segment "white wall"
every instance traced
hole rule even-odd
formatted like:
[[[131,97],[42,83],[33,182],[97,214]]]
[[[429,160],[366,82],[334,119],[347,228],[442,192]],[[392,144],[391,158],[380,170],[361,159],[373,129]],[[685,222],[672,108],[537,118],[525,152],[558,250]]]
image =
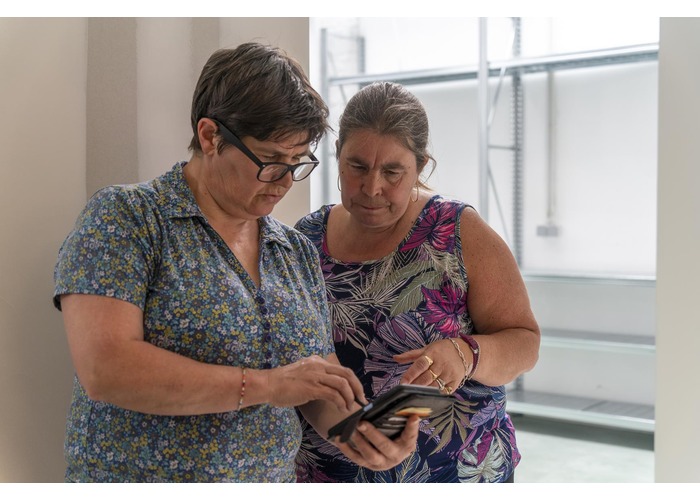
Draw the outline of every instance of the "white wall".
[[[135,82],[136,93],[138,174],[140,180],[152,179],[168,171],[176,162],[191,157],[187,149],[192,133],[189,119],[192,93],[201,68],[205,61],[194,61],[195,27],[190,18],[138,18],[136,22],[136,34],[137,50],[135,63],[138,77]],[[218,48],[217,22],[211,27],[216,39],[210,41],[210,52]]]
[[[86,20],[65,18],[61,19],[0,19],[0,66],[4,75],[0,80],[0,149],[4,152],[0,166],[0,368],[0,482],[29,482],[62,481],[65,466],[62,459],[64,431],[72,378],[72,370],[60,314],[52,307],[53,269],[59,247],[85,202],[86,162]]]
[[[700,78],[700,18],[668,18],[661,21],[659,128],[659,183],[657,294],[658,323],[657,346],[657,392],[655,445],[657,482],[700,482],[700,462],[697,451],[700,447],[700,435],[697,430],[700,401],[698,396],[700,337],[697,315],[700,275],[700,172],[698,160],[700,156],[700,143],[697,139],[700,104],[698,85]]]
[[[98,74],[103,83],[90,95],[88,102],[97,110],[87,116],[97,122],[98,130],[89,132],[102,140],[98,147],[88,145],[88,157],[94,159],[89,165],[99,164],[100,168],[89,172],[88,196],[98,188],[108,184],[152,179],[170,169],[175,162],[189,158],[187,147],[191,138],[190,109],[193,90],[202,67],[211,53],[218,48],[232,48],[245,41],[256,41],[282,47],[309,71],[308,18],[108,18],[90,20],[90,50],[94,51],[89,74]],[[309,211],[310,182],[296,183],[272,214],[283,222],[292,225]],[[115,137],[115,123],[127,131]],[[102,153],[108,148],[115,148],[107,158]],[[105,117],[110,117],[111,127],[99,126],[106,123]]]
[[[656,355],[652,352],[622,352],[593,349],[575,349],[544,345],[540,348],[540,358],[535,368],[523,376],[524,387],[529,390],[584,397],[600,400],[650,405],[654,405],[656,394]],[[533,310],[541,327],[545,329],[557,329],[654,337],[656,325],[655,288],[651,285],[556,282],[530,280],[526,282]]]
[[[558,237],[538,237],[536,227],[547,222],[548,109],[547,74],[541,73],[523,75],[524,110],[523,159],[523,244],[522,268],[528,272],[655,275],[656,199],[656,112],[657,64],[648,62],[552,72],[551,98],[553,129],[552,164],[556,174],[553,189],[556,200],[553,223],[561,229]],[[375,75],[419,69],[453,67],[476,68],[479,42],[476,18],[428,19],[357,18],[355,26],[346,19],[317,20],[314,25],[328,24],[329,71],[332,76],[361,74],[357,64],[362,57],[349,41],[353,35],[364,37],[366,74]],[[424,102],[431,124],[431,148],[438,166],[428,182],[438,193],[478,206],[479,198],[477,81],[473,79],[455,82],[412,85],[408,88]],[[524,19],[522,33],[524,55],[531,56],[554,50],[567,51],[600,48],[603,43],[639,44],[642,31],[647,43],[654,42],[657,32],[646,18],[635,18],[632,22],[602,17],[574,23],[564,18]],[[489,157],[497,193],[489,192],[489,222],[507,241],[512,235],[512,152],[492,148]],[[506,78],[500,90],[490,134],[490,144],[505,147],[512,144],[511,93],[510,78]],[[494,62],[508,57],[512,36],[509,18],[488,19],[489,56]],[[334,123],[357,85],[329,88]],[[328,202],[338,203],[337,170],[334,164],[328,165]],[[497,92],[496,78],[490,80],[491,98]],[[582,24],[588,31],[583,34],[571,24]],[[497,198],[503,209],[504,225],[496,203]],[[565,36],[564,31],[579,33]]]
[[[53,270],[59,247],[89,196],[102,185],[147,180],[168,170],[175,161],[190,158],[186,148],[190,141],[189,110],[195,81],[207,57],[217,48],[252,39],[282,45],[308,69],[308,18],[239,18],[78,18],[0,18],[0,115],[0,146],[5,156],[0,165],[0,402],[0,482],[62,482],[64,472],[63,439],[73,373],[60,313],[52,307]],[[273,214],[291,225],[308,211],[309,183],[298,183]]]
[[[245,41],[257,41],[281,47],[291,56],[298,60],[309,75],[310,71],[309,64],[309,21],[307,17],[285,18],[278,18],[271,17],[254,19],[221,18],[221,47],[233,47]],[[310,212],[310,195],[311,183],[308,179],[300,182],[295,182],[292,188],[285,197],[276,207],[272,215],[287,224],[292,225],[303,216]]]

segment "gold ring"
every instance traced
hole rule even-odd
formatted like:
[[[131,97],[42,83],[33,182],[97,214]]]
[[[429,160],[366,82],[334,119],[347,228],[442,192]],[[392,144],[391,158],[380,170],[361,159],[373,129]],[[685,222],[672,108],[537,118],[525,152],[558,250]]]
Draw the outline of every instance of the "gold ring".
[[[428,370],[433,377],[433,381],[437,380],[438,379],[438,375],[434,373],[431,369],[428,369]]]
[[[435,379],[435,383],[436,381],[440,390],[441,391],[445,390],[446,386],[444,382],[441,378],[439,378],[439,377]]]
[[[448,385],[446,385],[440,390],[445,390],[443,391],[447,394],[452,394],[454,391],[452,387]]]
[[[429,365],[429,367],[432,366],[432,365],[434,362],[431,358],[426,355],[423,355],[424,358],[428,361]]]

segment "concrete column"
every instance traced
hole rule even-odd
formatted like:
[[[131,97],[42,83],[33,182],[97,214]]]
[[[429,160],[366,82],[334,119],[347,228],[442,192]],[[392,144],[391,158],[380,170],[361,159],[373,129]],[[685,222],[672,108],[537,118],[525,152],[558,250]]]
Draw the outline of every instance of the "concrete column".
[[[87,167],[86,191],[88,198],[101,187],[113,184],[129,183],[138,181],[137,100],[137,63],[136,18],[89,18],[87,44],[88,51],[87,78],[87,147],[86,151]]]
[[[305,17],[296,18],[221,18],[221,47],[234,47],[244,42],[251,41],[258,41],[283,48],[288,54],[298,60],[309,76],[309,19]],[[302,181],[296,183],[274,210],[272,215],[281,221],[292,226],[296,221],[310,211],[310,177]],[[314,172],[312,176],[320,173]]]
[[[655,478],[657,482],[700,482],[700,435],[697,431],[697,422],[700,409],[698,359],[700,355],[700,324],[697,317],[700,277],[700,170],[700,142],[697,137],[700,102],[698,87],[700,80],[700,18],[661,18],[659,69],[659,127],[658,191],[657,322],[657,384],[655,448]]]

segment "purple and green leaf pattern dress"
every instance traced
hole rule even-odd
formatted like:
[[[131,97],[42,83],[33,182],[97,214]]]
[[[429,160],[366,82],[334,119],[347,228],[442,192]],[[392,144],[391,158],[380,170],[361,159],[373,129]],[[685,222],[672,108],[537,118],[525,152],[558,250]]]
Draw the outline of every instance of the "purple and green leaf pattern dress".
[[[396,385],[409,365],[399,365],[392,359],[393,355],[419,348],[438,340],[474,332],[468,308],[468,278],[464,264],[460,234],[460,215],[467,205],[435,195],[428,201],[410,232],[395,251],[381,259],[363,262],[341,262],[329,256],[326,241],[327,220],[332,206],[328,205],[300,220],[295,227],[309,237],[319,251],[331,314],[333,337],[337,354],[342,364],[353,369],[363,384],[367,398],[371,400]],[[297,458],[297,480],[303,482],[500,482],[509,478],[520,459],[512,424],[505,410],[505,387],[490,387],[471,380],[455,393],[456,401],[452,407],[421,422],[417,451],[392,470],[376,472],[357,466],[321,437],[305,421],[302,446]]]

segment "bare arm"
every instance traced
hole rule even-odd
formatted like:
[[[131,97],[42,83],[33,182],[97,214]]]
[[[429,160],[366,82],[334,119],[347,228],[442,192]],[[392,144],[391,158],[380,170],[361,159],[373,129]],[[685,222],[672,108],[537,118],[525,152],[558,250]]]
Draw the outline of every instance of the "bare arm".
[[[504,241],[472,209],[465,209],[461,219],[461,234],[465,263],[469,280],[468,307],[474,326],[476,337],[481,349],[480,361],[474,379],[486,385],[495,386],[509,383],[521,374],[532,369],[538,360],[540,337],[539,327],[531,310],[528,294],[515,259]]]
[[[465,209],[461,217],[460,233],[469,284],[467,304],[474,327],[474,334],[480,348],[480,361],[473,378],[485,385],[496,386],[507,384],[523,373],[532,369],[538,358],[540,334],[538,325],[531,310],[527,291],[514,258],[504,241],[472,209]],[[402,382],[423,385],[436,385],[430,370],[449,386],[456,388],[464,377],[465,369],[456,347],[450,340],[440,340],[420,349],[407,352],[394,357],[399,362],[414,362],[402,377]],[[454,339],[469,366],[472,361],[471,351],[466,343],[460,339]]]
[[[92,295],[71,294],[62,296],[61,302],[69,347],[78,378],[91,399],[109,402],[121,407],[145,413],[169,415],[190,415],[237,410],[240,397],[242,377],[242,368],[203,363],[155,346],[144,340],[142,311],[136,305],[117,299]],[[330,405],[349,411],[356,396],[362,396],[361,386],[354,376],[348,378],[346,370],[317,356],[313,356],[287,366],[266,370],[246,369],[246,387],[243,407],[266,403],[278,406],[297,406],[315,399],[326,399]]]

